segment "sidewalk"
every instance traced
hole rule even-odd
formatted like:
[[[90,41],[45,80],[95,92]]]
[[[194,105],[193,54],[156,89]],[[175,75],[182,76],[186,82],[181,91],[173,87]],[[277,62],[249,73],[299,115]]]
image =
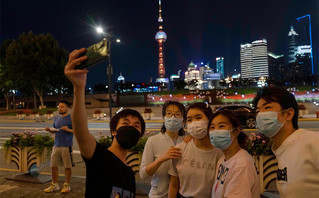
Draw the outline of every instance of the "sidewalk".
[[[85,193],[85,178],[73,176],[71,179],[71,192],[67,194],[63,194],[59,191],[51,193],[46,193],[42,190],[50,185],[50,183],[43,184],[39,184],[23,182],[16,181],[5,179],[18,173],[10,171],[0,171],[0,198],[19,198],[42,197],[56,197],[75,198],[84,197]],[[137,182],[136,185],[136,198],[148,198],[147,193],[149,189],[149,185]],[[270,192],[266,192],[261,195],[261,198],[280,198],[279,194]],[[64,177],[59,176],[59,183],[61,189],[64,179]]]
[[[76,198],[80,197],[84,197],[85,193],[85,178],[83,177],[72,176],[71,181],[71,192],[67,194],[62,194],[58,191],[51,193],[44,193],[43,189],[48,187],[51,183],[40,184],[10,180],[6,179],[7,177],[11,177],[19,173],[16,172],[5,170],[0,170],[0,198],[15,198],[19,197],[23,198],[38,197],[66,197],[70,198],[72,197]],[[137,183],[136,198],[144,198],[148,197],[147,194],[149,187],[148,185],[141,183]],[[59,176],[58,182],[61,190],[64,182],[64,176]]]

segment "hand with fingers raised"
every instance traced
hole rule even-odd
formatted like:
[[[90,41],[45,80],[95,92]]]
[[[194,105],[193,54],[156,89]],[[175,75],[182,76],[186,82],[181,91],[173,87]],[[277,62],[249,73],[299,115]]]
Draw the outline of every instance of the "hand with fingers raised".
[[[66,65],[65,64],[64,72],[66,76],[72,83],[74,87],[78,87],[85,88],[88,70],[84,69],[83,70],[75,69],[74,70],[75,66],[76,66],[80,64],[87,59],[87,56],[80,56],[85,52],[86,48],[82,48],[78,50],[75,50],[69,54],[69,59]]]

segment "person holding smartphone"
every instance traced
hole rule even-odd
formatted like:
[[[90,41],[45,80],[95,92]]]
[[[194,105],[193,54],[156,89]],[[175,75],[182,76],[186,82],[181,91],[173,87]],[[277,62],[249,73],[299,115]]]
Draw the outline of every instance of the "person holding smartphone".
[[[55,133],[55,140],[53,149],[52,149],[50,166],[51,168],[52,182],[50,186],[43,191],[49,193],[56,191],[60,189],[59,185],[57,181],[59,172],[58,167],[63,166],[65,170],[65,182],[61,191],[63,194],[69,193],[71,189],[70,184],[71,174],[72,170],[71,169],[73,165],[72,158],[73,133],[71,117],[69,114],[70,104],[67,100],[61,100],[59,103],[58,110],[59,116],[56,117],[53,124],[53,129],[46,126],[45,130],[51,133]]]
[[[72,119],[74,127],[74,134],[78,142],[81,154],[86,164],[86,186],[85,197],[126,197],[131,198],[135,197],[136,186],[134,173],[131,168],[126,165],[126,157],[128,150],[133,147],[144,133],[145,129],[145,123],[142,117],[137,111],[130,109],[126,109],[121,111],[111,118],[110,123],[110,131],[113,138],[111,146],[107,148],[97,142],[93,135],[89,132],[85,104],[85,89],[88,70],[84,69],[83,70],[73,69],[82,62],[88,58],[85,56],[79,56],[85,51],[85,48],[79,49],[70,53],[68,62],[65,66],[64,72],[68,79],[72,82],[74,90],[73,111],[73,115]]]

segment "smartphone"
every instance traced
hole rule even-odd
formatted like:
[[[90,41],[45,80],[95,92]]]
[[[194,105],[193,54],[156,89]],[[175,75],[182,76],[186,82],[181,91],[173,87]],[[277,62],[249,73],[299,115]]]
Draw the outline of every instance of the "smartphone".
[[[82,56],[86,55],[88,57],[87,60],[86,60],[79,65],[76,66],[75,69],[86,69],[104,60],[108,57],[108,49],[107,44],[108,44],[106,39],[103,39],[103,40],[87,48],[85,52],[80,56]]]
[[[51,127],[49,128],[51,131],[58,132],[59,130],[59,129]]]

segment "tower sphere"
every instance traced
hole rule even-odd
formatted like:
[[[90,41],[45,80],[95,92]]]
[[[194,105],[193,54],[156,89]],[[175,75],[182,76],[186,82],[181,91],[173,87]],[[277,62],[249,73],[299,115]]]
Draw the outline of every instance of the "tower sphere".
[[[167,36],[165,32],[164,31],[160,31],[156,33],[155,38],[155,39],[159,41],[160,40],[163,42],[165,42],[167,38]]]

